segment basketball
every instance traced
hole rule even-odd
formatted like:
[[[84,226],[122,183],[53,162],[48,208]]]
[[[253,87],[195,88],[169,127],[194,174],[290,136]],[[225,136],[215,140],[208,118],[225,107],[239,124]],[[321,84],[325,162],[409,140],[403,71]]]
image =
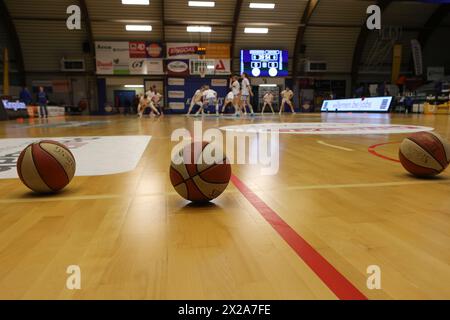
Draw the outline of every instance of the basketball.
[[[439,174],[447,168],[450,162],[450,144],[440,136],[438,134],[430,132],[419,132],[407,137],[402,143],[400,147],[399,155],[401,163],[405,169],[413,175],[421,177],[434,176]]]
[[[173,186],[179,195],[188,200],[194,202],[207,202],[216,198],[221,195],[228,185],[231,177],[231,167],[225,155],[223,155],[222,161],[205,161],[206,154],[211,154],[212,145],[206,142],[195,142],[184,147],[175,160],[173,157],[170,169],[170,179]],[[219,154],[217,147],[214,154]]]
[[[76,165],[75,158],[67,147],[55,141],[44,140],[40,142],[29,145],[22,151],[17,162],[17,172],[22,182],[30,189],[38,193],[48,193],[60,191],[70,183],[75,173]]]

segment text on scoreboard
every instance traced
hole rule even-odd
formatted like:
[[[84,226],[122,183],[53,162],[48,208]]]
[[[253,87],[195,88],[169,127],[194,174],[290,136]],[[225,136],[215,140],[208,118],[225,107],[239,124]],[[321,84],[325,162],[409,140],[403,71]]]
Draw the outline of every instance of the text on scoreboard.
[[[241,59],[240,63],[241,67],[241,73],[245,72],[251,76],[256,77],[281,77],[288,76],[288,50],[241,50]]]

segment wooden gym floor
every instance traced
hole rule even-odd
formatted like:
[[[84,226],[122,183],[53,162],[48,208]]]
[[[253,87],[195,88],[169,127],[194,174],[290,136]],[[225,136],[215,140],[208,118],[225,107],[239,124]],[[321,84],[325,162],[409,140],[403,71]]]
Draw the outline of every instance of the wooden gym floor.
[[[152,139],[134,171],[122,174],[92,177],[76,177],[65,192],[51,197],[35,197],[16,179],[0,180],[0,298],[5,299],[335,299],[355,296],[355,291],[370,299],[450,299],[450,171],[444,172],[439,179],[419,180],[407,175],[399,163],[377,157],[367,151],[370,145],[393,142],[376,148],[378,153],[396,160],[399,141],[406,135],[280,135],[280,172],[274,176],[260,176],[257,166],[233,165],[234,183],[230,183],[226,192],[209,206],[194,207],[178,196],[171,187],[168,175],[171,148],[170,135],[174,129],[182,127],[192,129],[194,118],[167,116],[158,119],[127,117],[94,118],[78,117],[65,119],[72,121],[92,121],[109,120],[110,123],[82,127],[32,126],[11,121],[0,123],[0,138],[132,135],[151,135]],[[377,123],[381,115],[332,115],[322,118],[319,114],[249,119],[204,119],[204,128],[259,122],[312,122],[331,121]],[[382,120],[394,123],[430,126],[450,140],[450,116],[394,115]],[[82,289],[71,291],[66,288],[68,265],[80,265]],[[369,290],[366,285],[369,265],[378,265],[381,269],[381,290]],[[294,232],[303,255],[295,251],[286,240]],[[280,227],[279,220],[264,219],[264,209],[286,223]],[[306,261],[314,254],[321,259],[311,266]],[[51,123],[65,121],[61,118],[47,120]]]

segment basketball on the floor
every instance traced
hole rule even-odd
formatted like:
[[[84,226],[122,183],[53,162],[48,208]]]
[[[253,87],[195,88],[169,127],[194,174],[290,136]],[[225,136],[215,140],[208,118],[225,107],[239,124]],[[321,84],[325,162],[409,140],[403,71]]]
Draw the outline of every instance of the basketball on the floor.
[[[176,158],[172,158],[170,170],[170,179],[173,186],[179,195],[188,200],[194,202],[207,202],[216,198],[224,192],[228,185],[231,177],[231,167],[224,153],[222,160],[213,162],[204,158],[211,153],[212,145],[206,142],[193,142],[183,148]]]
[[[66,187],[70,182],[75,174],[76,164],[74,156],[67,147],[57,142],[48,140],[44,140],[27,146],[21,153],[17,163],[17,168],[18,174],[22,182],[30,189],[38,193],[50,193],[59,191]]]
[[[432,132],[421,132],[410,135],[403,141],[400,147],[399,155],[401,163],[406,170],[412,174],[419,177],[435,176],[439,174],[447,168],[450,162],[450,144],[443,138],[437,134]]]

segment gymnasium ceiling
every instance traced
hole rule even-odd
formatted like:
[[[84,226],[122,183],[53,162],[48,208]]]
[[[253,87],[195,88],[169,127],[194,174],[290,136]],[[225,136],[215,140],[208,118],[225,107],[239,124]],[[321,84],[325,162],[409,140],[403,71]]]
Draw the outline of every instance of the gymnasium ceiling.
[[[150,0],[150,6],[123,6],[119,0],[1,0],[5,4],[19,40],[14,47],[17,51],[22,51],[24,68],[28,72],[55,72],[59,70],[59,62],[62,57],[84,57],[82,42],[102,40],[122,41],[129,40],[149,40],[169,42],[224,42],[233,44],[234,65],[236,69],[238,53],[241,48],[271,48],[288,49],[290,54],[291,72],[294,53],[298,54],[297,62],[304,58],[328,61],[329,73],[340,74],[350,74],[355,71],[355,51],[360,58],[356,59],[357,69],[363,64],[377,36],[377,32],[361,32],[365,23],[367,7],[372,4],[380,4],[384,8],[382,24],[387,25],[403,25],[403,34],[400,41],[405,43],[404,62],[407,66],[410,56],[409,43],[411,39],[425,36],[428,44],[435,43],[439,48],[442,37],[447,38],[450,31],[450,16],[448,12],[440,19],[438,28],[434,28],[432,17],[436,18],[436,14],[443,8],[439,5],[414,1],[388,0],[225,0],[215,0],[215,8],[195,8],[187,6],[188,0]],[[66,8],[73,4],[79,5],[83,11],[83,24],[81,31],[69,31],[66,27]],[[125,24],[151,24],[154,29],[149,33],[125,31]],[[188,33],[185,28],[189,24],[213,26],[210,34]],[[249,2],[264,2],[275,3],[275,10],[249,8]],[[244,34],[244,27],[269,27],[269,34]],[[437,58],[449,63],[448,52]],[[87,59],[90,63],[90,68],[94,67],[91,59]],[[390,62],[390,57],[386,57],[386,64]]]

